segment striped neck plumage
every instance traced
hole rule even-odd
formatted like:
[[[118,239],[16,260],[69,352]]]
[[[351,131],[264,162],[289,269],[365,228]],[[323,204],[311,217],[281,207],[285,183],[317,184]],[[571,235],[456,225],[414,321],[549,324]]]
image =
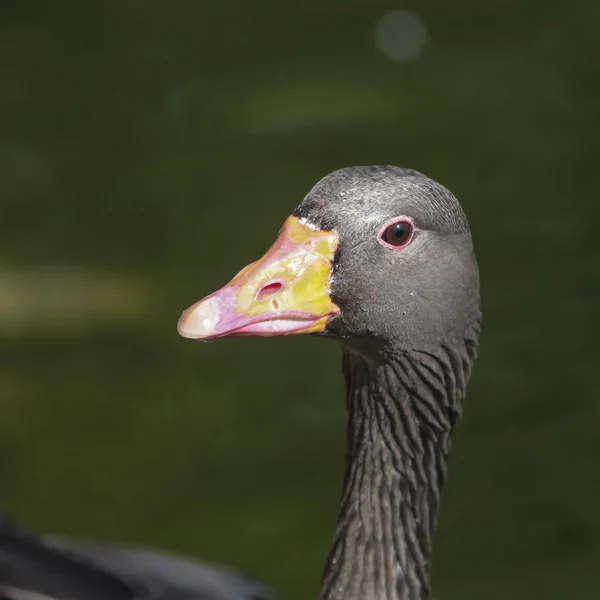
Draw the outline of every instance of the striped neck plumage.
[[[459,351],[443,346],[435,354],[420,352],[399,352],[387,357],[385,362],[373,364],[348,350],[344,350],[344,371],[347,393],[348,422],[346,467],[340,512],[332,548],[326,566],[320,596],[321,600],[428,600],[430,596],[430,572],[432,544],[441,492],[446,476],[446,462],[450,449],[451,433],[461,414],[461,404],[477,345],[466,341]]]

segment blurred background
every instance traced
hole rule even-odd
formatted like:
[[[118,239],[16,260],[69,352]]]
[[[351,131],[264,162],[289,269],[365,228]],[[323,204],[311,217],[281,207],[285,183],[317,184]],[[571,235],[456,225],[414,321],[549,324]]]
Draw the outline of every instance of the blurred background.
[[[147,544],[235,566],[275,587],[286,600],[316,596],[336,517],[344,454],[345,416],[338,347],[316,339],[235,340],[203,346],[178,338],[175,327],[180,311],[226,281],[270,246],[281,224],[317,180],[336,168],[359,164],[396,164],[420,170],[447,185],[463,203],[472,225],[482,274],[485,319],[481,350],[454,447],[435,548],[434,590],[443,599],[599,598],[600,590],[600,400],[597,394],[599,277],[597,184],[590,175],[600,157],[599,4],[582,0],[424,1],[334,0],[330,2],[105,0],[101,2],[21,0],[0,8],[1,139],[0,144],[0,503],[29,528],[100,539]]]

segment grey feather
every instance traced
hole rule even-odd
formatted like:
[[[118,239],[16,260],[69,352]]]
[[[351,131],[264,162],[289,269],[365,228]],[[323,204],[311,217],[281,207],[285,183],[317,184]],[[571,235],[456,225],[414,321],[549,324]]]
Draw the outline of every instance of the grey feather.
[[[143,548],[129,548],[84,541],[75,541],[47,535],[33,535],[23,531],[5,517],[0,519],[0,600],[262,600],[271,597],[266,587],[225,568],[206,564],[187,558]]]

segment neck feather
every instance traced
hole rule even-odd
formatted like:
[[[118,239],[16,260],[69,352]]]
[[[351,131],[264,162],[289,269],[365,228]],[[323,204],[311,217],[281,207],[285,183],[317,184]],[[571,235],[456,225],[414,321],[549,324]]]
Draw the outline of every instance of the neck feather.
[[[426,600],[430,598],[430,571],[432,544],[441,492],[446,476],[446,462],[450,449],[451,433],[461,414],[461,403],[476,351],[476,343],[468,340],[458,349],[442,346],[435,354],[413,351],[392,353],[384,362],[373,364],[345,349],[343,367],[346,382],[348,419],[346,466],[339,518],[321,589],[321,600]]]

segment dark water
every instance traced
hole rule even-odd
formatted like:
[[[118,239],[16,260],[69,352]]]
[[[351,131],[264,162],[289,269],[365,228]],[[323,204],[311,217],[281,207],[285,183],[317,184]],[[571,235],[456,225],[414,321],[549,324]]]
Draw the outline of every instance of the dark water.
[[[269,246],[282,222],[316,180],[335,168],[356,164],[390,163],[416,168],[445,183],[461,200],[472,223],[482,275],[485,320],[481,351],[452,457],[435,553],[435,596],[442,599],[597,599],[600,594],[600,517],[598,357],[599,258],[596,218],[600,216],[594,171],[599,158],[600,96],[599,43],[600,5],[589,2],[432,2],[398,6],[374,0],[296,3],[111,0],[4,2],[0,12],[2,138],[0,144],[2,227],[0,238],[0,501],[30,527],[109,540],[147,543],[231,564],[267,581],[292,600],[315,596],[334,521],[341,477],[345,419],[336,345],[313,339],[243,340],[200,346],[177,338],[174,325],[182,309],[219,285]],[[387,14],[398,7],[415,13]]]

